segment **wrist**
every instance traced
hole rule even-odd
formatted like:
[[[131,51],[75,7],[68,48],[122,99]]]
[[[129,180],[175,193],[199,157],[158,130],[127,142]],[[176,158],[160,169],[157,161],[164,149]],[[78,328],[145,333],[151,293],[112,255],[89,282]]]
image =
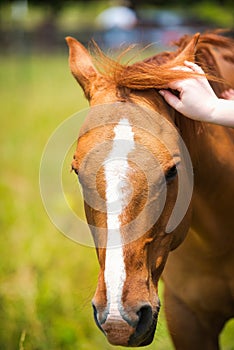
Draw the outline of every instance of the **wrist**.
[[[209,118],[208,122],[216,124],[220,114],[220,100],[221,99],[217,98],[212,101],[211,102],[212,105],[211,112],[209,116]]]
[[[233,127],[234,121],[233,123],[234,111],[234,101],[230,100],[227,100],[219,98],[215,102],[213,106],[213,110],[212,110],[210,122],[216,124],[220,124],[220,125]]]
[[[198,105],[197,110],[196,110],[192,112],[196,115],[190,117],[193,119],[210,123],[215,123],[215,121],[218,114],[219,116],[218,108],[219,110],[218,102],[219,100],[217,96],[213,96],[211,97],[205,99],[207,100],[198,102]]]

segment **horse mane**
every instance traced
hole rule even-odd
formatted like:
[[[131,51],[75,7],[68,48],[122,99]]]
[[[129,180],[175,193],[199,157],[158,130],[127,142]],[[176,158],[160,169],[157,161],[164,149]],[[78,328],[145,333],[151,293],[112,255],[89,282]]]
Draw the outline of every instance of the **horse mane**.
[[[202,67],[205,72],[212,87],[218,97],[219,97],[223,90],[227,88],[228,83],[224,81],[218,65],[217,60],[214,54],[214,50],[219,50],[220,53],[223,60],[228,62],[234,64],[234,40],[228,37],[221,35],[226,32],[223,30],[216,30],[216,31],[204,34],[200,36],[195,55],[195,62]],[[190,39],[191,40],[189,36],[184,36],[175,44],[179,47],[178,51],[182,50],[188,43]],[[215,78],[219,78],[216,80]]]
[[[174,43],[177,47],[177,50],[171,52],[167,51],[155,55],[142,61],[131,64],[124,64],[120,63],[120,59],[129,50],[127,49],[116,61],[105,55],[96,45],[95,49],[97,54],[97,67],[107,79],[113,81],[117,88],[127,88],[131,90],[161,89],[167,87],[169,83],[175,80],[187,78],[198,74],[172,69],[175,68],[175,58],[176,60],[176,66],[183,65],[184,60],[193,60],[202,67],[211,83],[217,95],[223,90],[222,77],[212,50],[214,48],[221,49],[225,49],[225,53],[223,59],[230,62],[234,62],[233,54],[234,40],[230,38],[221,35],[217,30],[216,32],[206,33],[199,36],[194,55],[189,54],[180,58],[180,54],[193,38],[193,35],[184,35],[179,41]]]
[[[175,80],[198,76],[198,74],[172,69],[176,66],[184,64],[184,60],[191,60],[200,65],[205,72],[206,76],[215,92],[218,97],[228,86],[221,74],[214,51],[218,50],[222,60],[229,62],[234,63],[234,56],[233,52],[234,44],[234,40],[228,37],[223,36],[217,31],[213,32],[207,33],[200,35],[195,47],[193,54],[180,55],[195,36],[189,35],[185,35],[178,41],[174,43],[178,48],[174,51],[166,51],[155,55],[142,61],[131,64],[123,64],[119,61],[127,51],[123,52],[116,61],[107,56],[96,46],[97,60],[97,67],[105,77],[107,79],[116,86],[118,95],[122,101],[131,101],[131,96],[134,92],[146,90],[157,91],[158,89],[167,88],[168,84]],[[192,120],[181,115],[179,112],[175,111],[174,117],[175,123],[188,148],[194,153],[197,159],[195,139],[197,140],[196,136],[207,131],[207,123]],[[161,98],[160,94],[154,93],[155,100]]]

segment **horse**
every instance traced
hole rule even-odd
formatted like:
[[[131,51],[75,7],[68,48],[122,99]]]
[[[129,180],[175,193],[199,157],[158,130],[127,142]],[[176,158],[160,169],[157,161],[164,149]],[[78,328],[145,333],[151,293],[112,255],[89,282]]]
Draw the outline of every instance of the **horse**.
[[[95,322],[112,345],[139,347],[149,345],[154,337],[160,305],[158,294],[158,282],[161,277],[164,284],[164,306],[168,328],[175,348],[179,350],[219,350],[219,336],[226,322],[234,316],[234,222],[233,218],[234,176],[233,148],[234,144],[234,129],[191,120],[180,114],[168,105],[159,93],[159,89],[167,87],[170,81],[187,78],[194,73],[172,69],[189,59],[201,65],[218,97],[225,88],[233,86],[233,39],[213,32],[184,36],[177,43],[177,48],[173,51],[160,53],[139,62],[125,64],[106,56],[97,46],[93,55],[80,43],[70,36],[66,38],[69,48],[69,61],[71,72],[82,88],[90,104],[90,111],[80,131],[72,164],[72,168],[78,176],[83,189],[85,213],[95,244],[100,269],[97,288],[92,302]]]

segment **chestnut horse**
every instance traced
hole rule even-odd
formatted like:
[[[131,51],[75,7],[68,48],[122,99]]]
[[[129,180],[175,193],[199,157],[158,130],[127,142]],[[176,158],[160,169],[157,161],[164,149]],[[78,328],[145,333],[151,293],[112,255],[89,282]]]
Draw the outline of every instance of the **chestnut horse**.
[[[194,61],[201,65],[209,77],[214,76],[220,78],[211,84],[217,95],[230,86],[234,76],[233,55],[234,41],[213,32],[201,35],[185,36],[177,43],[178,47],[174,52],[164,52],[143,61],[128,65],[123,65],[107,57],[97,49],[99,57],[96,65],[94,59],[82,45],[71,37],[67,38],[70,51],[70,66],[72,73],[83,89],[90,103],[91,109],[81,129],[72,166],[78,176],[83,189],[86,216],[95,242],[100,268],[98,284],[93,301],[95,321],[111,344],[126,346],[144,346],[151,343],[155,332],[160,304],[158,296],[158,280],[162,276],[165,287],[165,312],[170,333],[176,349],[183,350],[219,350],[219,335],[226,321],[234,316],[234,222],[233,218],[234,178],[234,163],[233,159],[234,129],[189,120],[168,106],[160,95],[158,89],[165,88],[169,81],[187,77],[191,73],[170,69],[183,63],[185,59]],[[179,208],[174,221],[170,221],[176,206]],[[182,146],[183,142],[191,156],[189,160]],[[182,194],[178,204],[179,190]],[[190,159],[194,168],[191,172]],[[189,193],[193,186],[193,195]]]

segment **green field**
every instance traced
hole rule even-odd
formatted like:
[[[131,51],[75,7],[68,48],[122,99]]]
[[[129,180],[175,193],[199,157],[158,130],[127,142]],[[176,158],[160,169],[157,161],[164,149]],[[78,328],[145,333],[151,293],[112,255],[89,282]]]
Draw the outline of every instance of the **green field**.
[[[51,134],[60,123],[71,115],[87,106],[83,94],[70,74],[67,63],[66,49],[64,45],[64,54],[60,56],[12,56],[0,58],[1,131],[1,158],[2,164],[0,189],[1,197],[0,222],[1,226],[0,245],[0,350],[66,350],[70,349],[86,350],[113,349],[95,325],[92,316],[91,301],[96,285],[98,266],[94,249],[82,246],[73,242],[61,234],[50,221],[41,201],[39,185],[39,170],[42,153],[45,145]],[[146,349],[171,350],[172,346],[167,333],[162,309],[155,339]],[[222,337],[222,349],[229,350],[234,349],[234,322],[231,322]],[[77,185],[75,175],[70,173],[69,164],[65,169],[66,177],[75,191]],[[78,198],[78,210],[82,211]],[[52,174],[50,182],[54,183]]]

